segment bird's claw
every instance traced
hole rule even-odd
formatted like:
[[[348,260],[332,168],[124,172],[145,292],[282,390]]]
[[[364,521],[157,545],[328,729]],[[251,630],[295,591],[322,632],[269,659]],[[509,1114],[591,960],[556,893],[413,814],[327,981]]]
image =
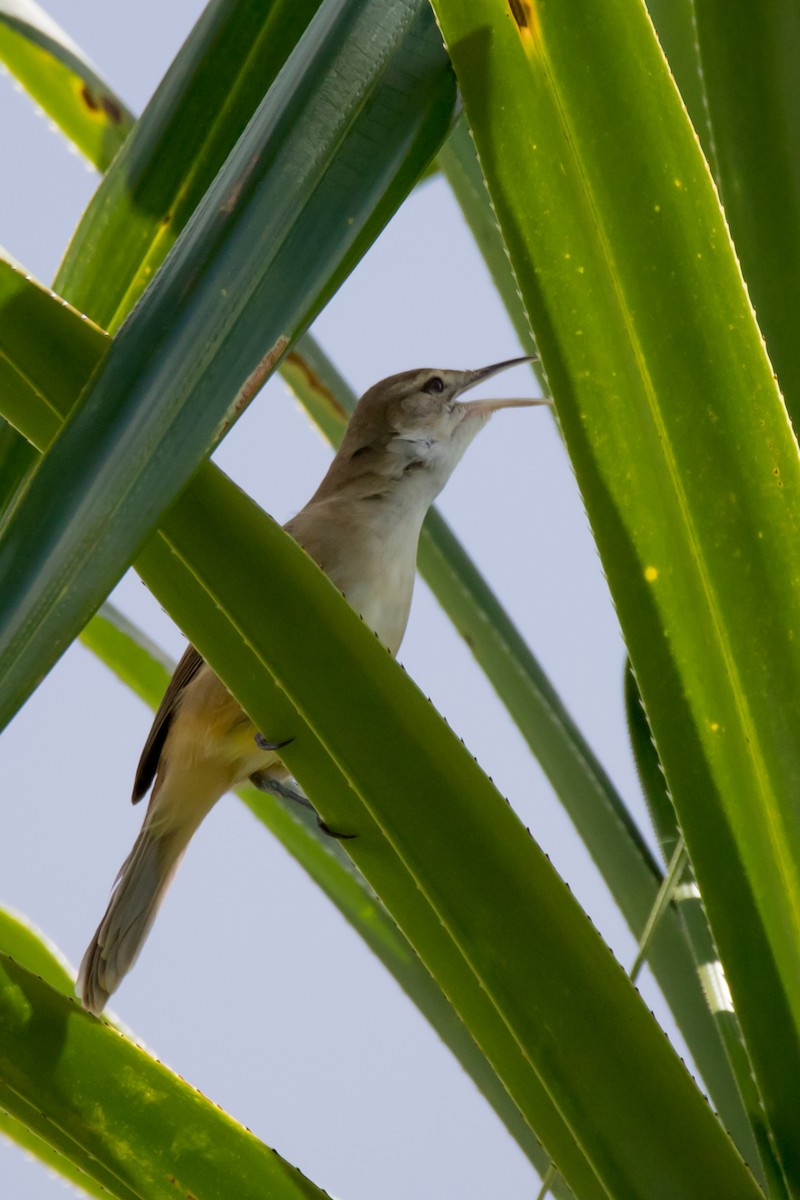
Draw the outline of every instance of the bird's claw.
[[[250,777],[251,782],[260,790],[294,802],[315,812],[312,802],[298,789],[270,777],[268,768],[262,771],[256,771]],[[328,836],[337,840],[350,840],[358,835],[342,833],[331,829],[315,811],[318,828]],[[274,744],[267,743],[262,734],[256,734],[255,740],[262,749],[279,749],[289,742]]]
[[[337,840],[349,840],[353,839],[358,835],[345,833],[332,830],[322,819],[321,817],[317,816],[317,824],[321,831],[328,836]]]
[[[291,737],[279,742],[269,742],[261,732],[257,732],[254,736],[254,741],[259,748],[265,751],[276,751],[285,747],[293,742],[295,738]]]

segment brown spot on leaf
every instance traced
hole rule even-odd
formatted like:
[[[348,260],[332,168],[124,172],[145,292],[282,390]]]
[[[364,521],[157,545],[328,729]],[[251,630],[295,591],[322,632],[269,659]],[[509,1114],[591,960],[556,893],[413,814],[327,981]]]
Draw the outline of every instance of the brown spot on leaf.
[[[252,156],[239,178],[233,185],[220,206],[220,211],[227,215],[233,212],[237,206],[240,198],[259,162],[260,156],[257,151]]]
[[[249,404],[277,363],[289,344],[289,338],[282,336],[277,339],[275,344],[264,356],[256,368],[247,379],[240,392],[237,402],[237,412],[241,411]]]
[[[91,111],[97,111],[100,107],[97,100],[85,84],[81,87],[80,96],[87,108]]]
[[[312,369],[303,356],[293,350],[286,358],[286,363],[301,372],[305,378],[307,386],[323,399],[327,407],[333,411],[345,422],[349,420],[349,415],[332,391],[322,383],[319,377]]]
[[[260,389],[267,377],[277,364],[289,343],[289,338],[282,336],[277,339],[274,346],[265,354],[256,367],[247,378],[229,409],[227,415],[219,427],[216,440],[224,435],[249,404]]]
[[[102,108],[107,117],[115,124],[121,124],[123,121],[123,112],[119,104],[111,96],[103,95],[100,100]]]
[[[520,37],[526,50],[530,52],[540,40],[540,30],[539,19],[535,5],[535,0],[507,0],[508,7],[512,17],[517,25]]]

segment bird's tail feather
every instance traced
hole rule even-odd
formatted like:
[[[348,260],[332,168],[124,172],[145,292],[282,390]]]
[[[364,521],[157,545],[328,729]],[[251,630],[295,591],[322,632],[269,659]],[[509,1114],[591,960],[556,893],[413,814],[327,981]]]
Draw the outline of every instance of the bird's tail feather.
[[[175,829],[161,831],[152,823],[147,821],[119,872],[108,908],[83,958],[78,975],[77,990],[85,1007],[96,1015],[101,1012],[110,996],[133,965],[151,928],[161,902],[179,864],[188,843],[190,831]]]

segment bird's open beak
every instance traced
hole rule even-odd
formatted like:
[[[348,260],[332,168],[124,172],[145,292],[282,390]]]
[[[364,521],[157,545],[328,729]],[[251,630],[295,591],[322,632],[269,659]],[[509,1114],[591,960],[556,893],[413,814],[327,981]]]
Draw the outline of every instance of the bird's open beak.
[[[549,405],[553,402],[548,398],[540,397],[530,399],[518,398],[496,399],[470,401],[463,405],[471,414],[482,415],[488,415],[502,408],[525,407]]]
[[[514,407],[526,407],[550,404],[550,400],[546,398],[534,398],[530,399],[501,399],[479,400],[464,403],[463,407],[468,410],[470,414],[487,416],[498,409]],[[513,366],[538,360],[536,356],[524,356],[495,364],[469,372],[465,372],[465,381],[459,392],[468,390],[496,374]]]

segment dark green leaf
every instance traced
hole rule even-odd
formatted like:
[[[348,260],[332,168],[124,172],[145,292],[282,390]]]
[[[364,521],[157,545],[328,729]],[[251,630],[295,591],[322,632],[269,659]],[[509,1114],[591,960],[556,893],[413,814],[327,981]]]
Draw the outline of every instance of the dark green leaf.
[[[259,650],[259,656],[253,662],[251,628],[242,629],[241,625],[229,626],[221,616],[220,605],[221,598],[220,587],[238,589],[241,583],[228,553],[238,554],[242,551],[229,537],[225,547],[215,542],[221,531],[219,522],[232,524],[259,557],[259,539],[272,526],[261,514],[256,515],[249,504],[229,485],[222,482],[220,474],[208,466],[177,511],[170,515],[168,528],[169,548],[160,536],[151,544],[141,564],[145,574],[161,599],[167,602],[191,634],[195,635],[201,646],[210,656],[213,662],[218,654],[236,670],[237,665],[242,667],[243,677],[237,676],[236,689],[254,713],[258,711],[260,725],[265,728],[295,732],[298,757],[297,771],[303,779],[308,779],[313,795],[324,798],[325,804],[333,806],[329,811],[323,808],[324,815],[332,822],[346,821],[348,808],[352,808],[355,797],[337,768],[330,760],[313,737],[306,738],[299,732],[299,719],[286,704],[286,700],[272,690],[268,677],[258,671],[258,664],[263,661],[263,650]],[[416,869],[409,880],[407,867],[403,866],[408,854],[407,846],[400,861],[390,853],[387,860],[385,839],[381,836],[373,849],[367,831],[370,819],[362,806],[356,805],[355,818],[359,823],[360,833],[357,858],[363,846],[367,856],[367,862],[378,868],[380,878],[388,883],[388,889],[400,911],[404,921],[410,925],[438,979],[450,996],[457,997],[457,1006],[472,1032],[493,1064],[507,1091],[515,1100],[517,1105],[547,1141],[565,1172],[582,1194],[592,1196],[601,1194],[585,1159],[552,1106],[552,1102],[531,1071],[526,1058],[521,1058],[517,1044],[510,1040],[506,1021],[488,999],[486,978],[481,986],[478,980],[483,977],[480,970],[476,976],[467,948],[457,939],[454,943],[452,918],[440,923],[441,913],[436,905],[431,913],[431,900],[427,893],[420,891],[418,884],[421,877]],[[483,812],[487,799],[494,798],[484,816],[493,824],[497,818],[498,812],[508,814],[500,819],[500,824],[490,836],[490,840],[498,838],[506,853],[511,848],[513,857],[516,839],[522,838],[522,845],[533,847],[510,814],[487,783],[475,770],[471,760],[450,735],[443,732],[444,727],[437,724],[439,731],[432,746],[420,757],[420,745],[408,746],[397,744],[398,730],[382,723],[383,735],[395,748],[394,752],[406,755],[409,764],[416,764],[412,770],[421,772],[419,778],[425,780],[424,786],[435,789],[438,798],[442,790],[441,770],[452,771],[451,752],[464,759],[451,784],[458,796],[462,796],[464,780],[460,777],[465,769],[471,780],[469,792],[477,786],[476,809],[470,819]],[[625,1003],[632,1004],[634,1028],[641,1020],[646,1019],[641,1031],[649,1045],[649,1054],[655,1058],[645,1056],[648,1063],[647,1086],[652,1082],[652,1070],[660,1080],[659,1065],[666,1070],[666,1090],[668,1095],[674,1095],[674,1087],[679,1093],[688,1088],[681,1100],[681,1106],[686,1108],[690,1120],[694,1105],[691,1097],[695,1094],[688,1080],[679,1069],[676,1077],[668,1065],[670,1061],[668,1047],[661,1036],[631,991]],[[579,1051],[576,1056],[572,1050],[572,1035],[557,1025],[552,1027],[552,1014],[544,1019],[539,1032],[550,1027],[553,1031],[544,1046],[534,1037],[538,1051],[529,1049],[528,1053],[544,1053],[549,1061],[554,1048],[549,1042],[551,1035],[563,1051],[566,1058],[554,1068],[551,1061],[546,1072],[554,1070],[557,1085],[567,1090],[573,1086],[575,1073],[585,1080],[581,1086],[590,1089],[596,1081],[585,1076],[584,1058],[587,1052]],[[699,1136],[702,1141],[710,1137],[703,1153],[709,1156],[709,1168],[722,1169],[722,1178],[726,1176],[724,1142],[715,1141],[717,1128],[701,1101],[700,1112],[711,1122],[691,1136]],[[345,719],[355,722],[354,729],[358,729],[359,744],[363,745],[368,714],[373,712],[373,700],[368,696],[364,701],[358,701],[354,692],[354,702],[359,705],[358,711]],[[533,1002],[529,991],[530,981],[527,965],[528,950],[521,956],[511,957],[508,961],[520,962],[519,975],[514,971],[514,987],[521,988],[528,998],[526,1005]],[[424,829],[416,829],[404,835],[404,841],[410,836],[413,843],[419,835],[422,845],[427,845],[438,862],[440,857],[436,848],[441,841],[442,833],[432,834]],[[552,926],[562,929],[558,939],[560,949],[573,943],[566,930],[572,931],[573,920],[577,931],[585,929],[584,918],[576,912],[564,928],[560,917]],[[407,805],[402,798],[409,795],[409,782],[402,771],[395,782],[400,795],[387,795],[386,800],[390,807],[400,802],[400,810],[407,810]],[[337,609],[343,609],[349,620],[355,624],[355,630],[363,637],[364,633],[359,624],[327,582],[322,578],[323,595],[329,595]],[[379,672],[374,674],[376,665],[386,662],[384,655],[375,645],[373,638],[367,637],[367,645],[379,655],[378,662],[366,667],[374,686],[383,688],[384,684]],[[575,951],[579,960],[578,970],[591,969],[596,960],[594,953],[587,954],[588,946],[582,944],[582,933]],[[502,890],[497,894],[498,918],[507,923],[509,912],[515,913],[517,909],[516,900],[509,903]],[[519,926],[515,917],[513,923],[518,935],[532,937],[536,941],[539,936],[533,927],[528,927],[525,912],[520,909]],[[561,897],[564,893],[540,858],[534,853],[529,867],[537,863],[537,873],[544,869],[546,878],[552,880],[546,887],[555,887],[556,894]],[[573,995],[586,994],[587,986],[592,995],[604,995],[608,979],[603,985],[594,979],[591,984],[583,984]],[[277,572],[280,566],[281,556],[276,554],[275,549],[265,545],[260,550],[267,555],[262,561],[272,563]],[[189,583],[201,583],[200,592],[196,586],[182,586],[179,571],[176,585],[176,568],[181,568],[187,576],[185,564],[190,562],[195,564],[188,573]],[[483,965],[496,985],[498,978],[499,962],[491,952],[488,963]],[[416,738],[422,737],[422,745],[428,743],[424,733],[424,723],[421,712],[412,722]],[[599,956],[607,972],[610,968],[612,981],[622,975],[608,958],[606,951]],[[454,821],[461,830],[461,819],[456,814],[445,811],[437,818],[450,827]],[[258,605],[259,640],[263,639],[265,617],[262,596]],[[502,835],[503,825],[510,818],[516,832],[512,833],[510,847]],[[398,705],[405,713],[410,699],[401,694],[390,701],[391,706]],[[442,765],[428,779],[431,764],[428,760],[432,749]],[[277,592],[283,593],[287,580],[282,576],[281,588],[267,587],[267,594],[278,600]],[[581,1002],[577,1012],[573,1012],[571,1020],[584,1021],[584,1010]],[[539,979],[542,969],[542,959],[537,952],[534,974]],[[606,1071],[603,1053],[599,1053],[596,1069],[602,1073]],[[559,1010],[563,1007],[564,995],[557,987]],[[403,687],[411,687],[400,673],[395,671],[395,679],[403,680]],[[487,947],[483,936],[479,941],[482,954],[486,953]],[[290,543],[292,548],[288,562],[292,564],[292,556],[301,553]],[[555,998],[552,993],[544,1001],[546,1010]],[[300,561],[314,573],[314,569],[300,554]],[[211,577],[197,575],[198,570],[211,571]],[[256,580],[255,591],[260,592],[264,582]],[[254,612],[251,608],[246,619],[249,624],[253,620]],[[639,1114],[644,1114],[646,1106],[636,1104]],[[267,615],[267,626],[275,627],[272,618]],[[589,1057],[598,1054],[599,1048],[595,1045]],[[285,615],[278,611],[276,618],[285,621]],[[610,1041],[601,1039],[601,1044],[608,1048]],[[620,1092],[616,1102],[625,1104]],[[613,1124],[613,1114],[609,1108],[609,1121]],[[500,951],[501,959],[507,957],[507,952]],[[445,736],[445,743],[441,744],[438,739]],[[324,703],[329,704],[329,698],[322,697]],[[355,779],[350,769],[347,777]],[[717,1160],[722,1154],[722,1168]],[[543,973],[549,977],[549,966]],[[479,837],[484,838],[486,833],[478,833]],[[553,1084],[548,1073],[549,1087]],[[488,941],[495,941],[493,933]],[[337,678],[342,678],[339,667]],[[394,776],[394,765],[389,775]],[[259,529],[260,535],[252,540]],[[523,877],[527,878],[527,871],[523,871]],[[537,912],[541,907],[537,899]],[[540,1010],[538,1020],[544,1016]],[[256,526],[250,527],[255,518]],[[417,791],[418,782],[412,790]],[[316,628],[316,619],[311,626]],[[213,640],[206,643],[210,635]],[[389,844],[394,845],[393,836]],[[467,872],[472,879],[471,869]],[[277,574],[272,574],[273,582]],[[497,803],[501,807],[495,811]],[[549,919],[553,922],[552,912]]]
[[[706,996],[709,1019],[714,1022],[725,1049],[732,1073],[718,1079],[714,1100],[741,1153],[763,1182],[769,1178],[769,1195],[776,1198],[787,1196],[764,1118],[764,1106],[730,998],[730,993],[719,956],[710,933],[699,890],[689,865],[684,872],[683,881],[672,896],[673,916],[682,924],[692,951],[696,971]],[[675,813],[635,679],[628,663],[625,674],[625,702],[632,748],[642,788],[665,859],[669,861],[674,853],[680,836]]]
[[[120,332],[79,408],[75,410],[5,529],[0,550],[0,667],[3,714],[7,720],[95,609],[209,449],[259,387],[289,345],[329,297],[436,150],[448,127],[454,102],[454,80],[429,8],[420,0],[364,4],[364,0],[326,0],[155,281]]]
[[[116,329],[153,277],[316,12],[322,0],[211,0],[160,84],[119,157],[98,188],[73,237],[55,283],[56,290],[110,332]]]
[[[337,906],[408,993],[495,1108],[533,1163],[541,1170],[547,1165],[539,1144],[492,1069],[418,957],[341,849],[320,833],[313,815],[293,804],[269,801],[252,789],[243,789],[241,795],[256,817],[273,832]],[[157,707],[172,672],[157,649],[107,603],[85,628],[80,638],[151,707]],[[70,396],[71,375],[67,372],[50,380],[55,391],[49,409],[37,391],[12,398],[15,403],[25,399],[24,409],[30,431],[40,430],[44,445],[51,441],[51,422],[37,420],[37,406],[48,419],[52,413],[68,412],[76,396]],[[52,298],[37,314],[44,334],[55,324],[66,340],[70,330],[80,335],[83,321],[69,306]],[[27,375],[30,367],[27,343],[7,345],[9,357]],[[203,473],[223,480],[214,467],[208,465],[193,486],[202,493]],[[100,356],[105,350],[106,338],[102,334],[94,345]],[[10,400],[6,394],[0,393],[0,407]],[[0,323],[0,348],[5,346]],[[562,1184],[556,1193],[567,1194]],[[26,280],[28,289],[37,286]]]
[[[597,864],[635,938],[639,938],[661,883],[661,872],[597,758],[579,732],[554,689],[500,603],[438,512],[430,513],[423,528],[419,557],[421,571],[509,710]],[[674,911],[667,911],[648,949],[648,960],[725,1123],[736,1134],[739,1146],[754,1158],[755,1148],[720,1036],[698,980],[685,932]],[[355,397],[313,339],[306,335],[285,361],[281,372],[325,434],[337,445]]]
[[[4,420],[0,420],[0,522],[11,507],[25,480],[39,459],[39,455],[31,444],[19,433],[15,427]],[[4,381],[0,380],[0,390],[4,385]]]
[[[3,395],[3,414],[27,439],[41,450],[49,446],[99,362],[109,343],[107,335],[90,321],[71,310],[64,318],[60,301],[54,302],[53,294],[6,259],[0,256],[0,387]]]

